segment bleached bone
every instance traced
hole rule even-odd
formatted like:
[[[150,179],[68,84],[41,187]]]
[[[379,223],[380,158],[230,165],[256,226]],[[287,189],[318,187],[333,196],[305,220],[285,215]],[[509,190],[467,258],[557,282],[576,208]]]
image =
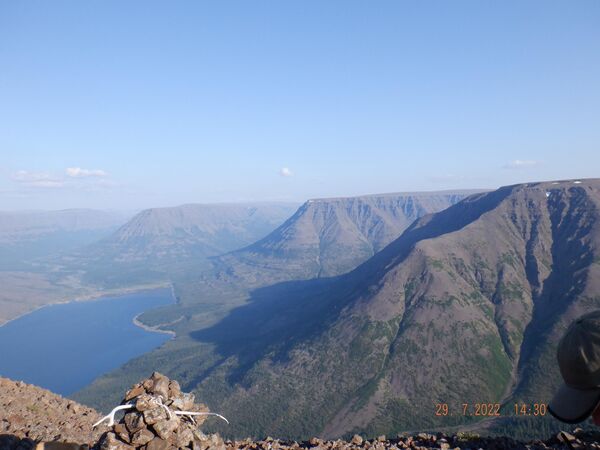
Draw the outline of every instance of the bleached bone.
[[[107,415],[93,425],[92,428],[94,428],[99,425],[103,422],[108,419],[109,421],[108,426],[113,426],[114,424],[114,417],[116,413],[120,410],[124,410],[133,408],[135,406],[132,404],[126,404],[124,405],[120,405],[116,407]]]
[[[177,415],[195,416],[202,415],[210,415],[218,417],[222,419],[227,423],[231,423],[223,416],[219,414],[210,412],[200,412],[180,411],[173,412]]]
[[[207,415],[219,417],[229,424],[230,422],[223,416],[219,414],[210,412],[179,411],[171,411],[170,408],[163,403],[162,398],[159,397],[154,399],[159,406],[163,407],[166,411],[170,420],[173,414],[183,416],[194,416]],[[129,403],[124,405],[120,405],[116,407],[107,415],[93,425],[92,428],[94,428],[99,425],[106,420],[108,420],[108,426],[114,426],[114,418],[117,411],[131,409],[134,407],[134,404]]]

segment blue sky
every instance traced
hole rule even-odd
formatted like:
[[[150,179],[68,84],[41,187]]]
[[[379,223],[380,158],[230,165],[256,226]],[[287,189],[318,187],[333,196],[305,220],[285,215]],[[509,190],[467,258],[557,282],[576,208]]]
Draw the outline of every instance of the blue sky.
[[[0,209],[92,207],[126,209],[200,202],[289,200],[383,192],[481,187],[490,188],[523,181],[600,176],[600,1],[375,1],[189,1],[167,2],[137,1],[14,1],[0,2]]]

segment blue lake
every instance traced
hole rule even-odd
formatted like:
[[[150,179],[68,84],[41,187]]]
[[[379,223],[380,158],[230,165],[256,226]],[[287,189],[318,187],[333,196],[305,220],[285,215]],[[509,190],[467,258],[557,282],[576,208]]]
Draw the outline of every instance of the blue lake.
[[[154,349],[171,338],[169,334],[147,331],[133,324],[133,318],[143,312],[153,308],[170,304],[174,301],[170,289],[157,289],[130,294],[94,300],[47,306],[19,318],[0,327],[0,375],[40,386],[62,395],[68,395],[86,386],[99,376],[122,365],[131,359]]]

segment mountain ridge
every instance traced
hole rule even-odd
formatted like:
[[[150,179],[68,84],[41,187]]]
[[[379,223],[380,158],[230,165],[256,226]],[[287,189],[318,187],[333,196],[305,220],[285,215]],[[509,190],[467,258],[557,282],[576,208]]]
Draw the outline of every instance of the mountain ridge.
[[[440,211],[470,195],[481,191],[475,190],[373,194],[355,197],[344,197],[308,200],[284,223],[264,238],[248,246],[212,259],[214,267],[223,276],[242,279],[246,283],[254,284],[255,269],[272,274],[268,282],[338,275],[352,269],[377,252],[398,236],[417,218],[429,213]]]

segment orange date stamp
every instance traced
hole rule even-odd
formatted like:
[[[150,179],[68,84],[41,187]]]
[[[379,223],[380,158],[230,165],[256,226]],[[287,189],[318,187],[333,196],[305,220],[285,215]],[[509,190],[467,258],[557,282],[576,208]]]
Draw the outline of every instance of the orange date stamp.
[[[446,403],[436,403],[434,415],[439,417],[452,416],[492,417],[499,417],[503,415],[526,416],[545,416],[547,412],[547,404],[543,403],[514,403],[513,408],[505,407],[501,403],[487,402],[475,403],[463,403],[452,408]]]

